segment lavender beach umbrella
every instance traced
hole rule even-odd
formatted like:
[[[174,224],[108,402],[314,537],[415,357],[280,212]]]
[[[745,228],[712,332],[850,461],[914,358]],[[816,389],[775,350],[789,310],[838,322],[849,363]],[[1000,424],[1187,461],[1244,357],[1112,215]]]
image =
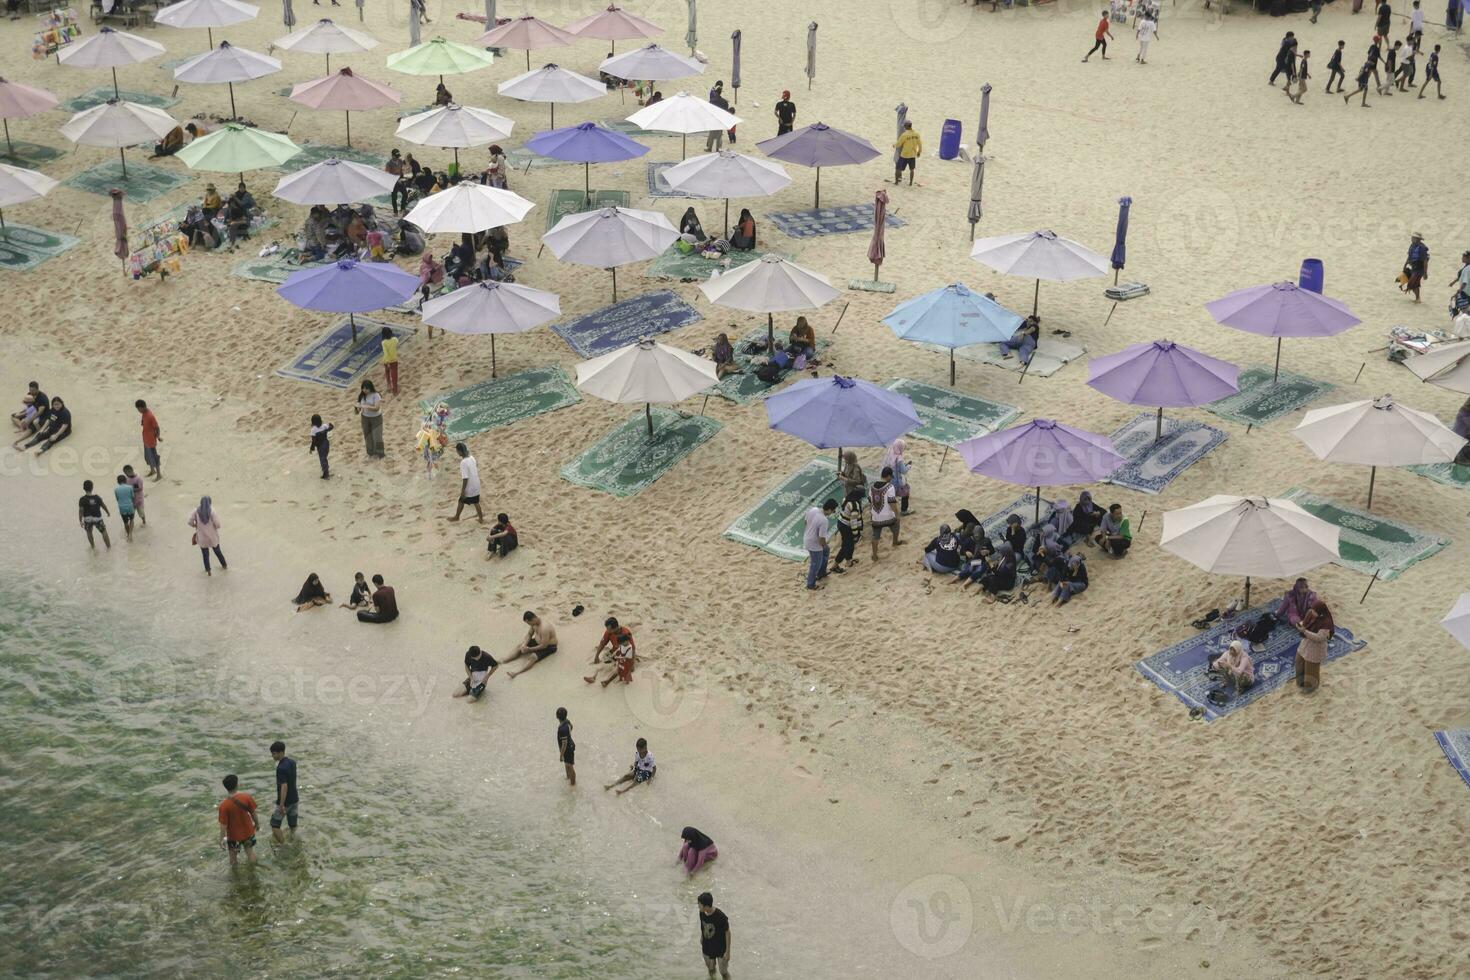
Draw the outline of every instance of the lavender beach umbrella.
[[[356,341],[355,313],[372,311],[401,303],[418,291],[420,278],[390,263],[371,263],[345,259],[331,265],[301,270],[291,275],[276,291],[287,301],[300,308],[328,312],[349,312],[353,341]]]
[[[1362,322],[1342,302],[1304,288],[1293,282],[1282,281],[1240,290],[1205,304],[1212,317],[1220,324],[1260,335],[1276,338],[1278,342],[1273,382],[1278,378],[1282,339],[1288,337],[1324,337],[1339,334]]]
[[[1009,483],[1037,488],[1036,518],[1039,523],[1040,487],[1101,481],[1125,463],[1108,437],[1076,429],[1051,420],[1038,418],[1020,425],[963,441],[955,447],[971,472]]]
[[[843,446],[886,446],[901,435],[922,425],[909,397],[863,380],[840,376],[828,378],[805,379],[764,400],[770,428],[800,438],[818,448],[837,448],[839,460]]]
[[[1166,339],[1131,346],[1117,353],[1092,359],[1089,365],[1089,386],[1125,404],[1149,406],[1158,408],[1156,440],[1162,435],[1163,408],[1196,406],[1210,403],[1238,392],[1238,367]]]
[[[590,162],[613,162],[639,157],[649,152],[649,148],[617,132],[590,122],[586,122],[576,126],[540,132],[526,142],[526,148],[536,153],[556,159],[584,163],[584,190],[590,198]]]
[[[820,167],[865,163],[881,154],[867,139],[817,122],[808,126],[756,143],[757,147],[768,156],[790,163],[816,168],[815,206],[820,206]]]

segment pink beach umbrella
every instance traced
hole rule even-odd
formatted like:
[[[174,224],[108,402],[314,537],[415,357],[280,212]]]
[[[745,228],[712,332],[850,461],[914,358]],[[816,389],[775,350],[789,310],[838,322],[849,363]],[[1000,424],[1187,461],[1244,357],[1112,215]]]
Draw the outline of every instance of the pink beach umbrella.
[[[890,200],[886,190],[880,189],[875,193],[874,210],[874,228],[867,254],[869,263],[874,264],[874,283],[878,281],[880,267],[886,256],[886,249],[884,235],[886,219],[886,207]]]
[[[506,24],[493,28],[474,40],[474,44],[485,47],[499,47],[526,50],[526,70],[530,71],[530,50],[569,45],[577,40],[577,36],[551,24],[528,15],[513,20]]]
[[[619,39],[637,39],[653,37],[663,32],[662,28],[615,5],[611,5],[603,10],[565,26],[567,32],[581,38],[595,38],[611,41],[611,52],[615,54],[615,41]]]
[[[337,72],[322,78],[294,85],[290,96],[291,100],[312,109],[344,111],[346,118],[346,142],[351,147],[350,124],[350,111],[363,111],[381,108],[400,103],[402,94],[390,87],[355,74],[351,68],[342,68]]]
[[[58,97],[48,91],[0,78],[0,123],[3,123],[8,155],[13,156],[14,152],[8,128],[8,118],[26,118],[54,108],[58,103]]]

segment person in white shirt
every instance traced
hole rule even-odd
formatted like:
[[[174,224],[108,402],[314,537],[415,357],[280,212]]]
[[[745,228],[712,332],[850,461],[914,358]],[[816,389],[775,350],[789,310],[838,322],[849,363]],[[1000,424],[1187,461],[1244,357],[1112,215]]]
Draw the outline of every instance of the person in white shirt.
[[[1411,38],[1414,42],[1416,48],[1418,45],[1418,39],[1423,35],[1424,15],[1420,5],[1420,0],[1413,0],[1410,18],[1411,22],[1410,31]]]
[[[1138,25],[1136,33],[1139,46],[1139,50],[1135,60],[1138,64],[1147,64],[1146,57],[1148,48],[1151,41],[1157,34],[1157,25],[1146,12]]]
[[[893,473],[891,467],[883,467],[880,480],[874,482],[869,491],[870,518],[872,557],[875,562],[878,558],[878,546],[884,529],[890,529],[892,533],[892,543],[895,548],[899,545],[900,522],[896,507],[897,493],[892,484]]]
[[[805,516],[804,546],[809,555],[809,565],[806,581],[806,588],[811,591],[822,587],[817,583],[828,575],[829,541],[831,534],[830,517],[837,509],[836,501],[828,497],[819,508],[815,506],[808,509]]]
[[[628,784],[617,790],[615,795],[620,795],[653,779],[656,773],[656,763],[648,747],[646,739],[640,737],[635,744],[635,759],[627,772],[618,779],[605,785],[605,791],[622,784]]]
[[[460,442],[456,444],[456,450],[460,458],[461,489],[455,514],[446,520],[453,522],[458,521],[465,506],[473,504],[479,523],[483,524],[484,517],[480,502],[481,485],[476,459],[471,456],[465,443]]]

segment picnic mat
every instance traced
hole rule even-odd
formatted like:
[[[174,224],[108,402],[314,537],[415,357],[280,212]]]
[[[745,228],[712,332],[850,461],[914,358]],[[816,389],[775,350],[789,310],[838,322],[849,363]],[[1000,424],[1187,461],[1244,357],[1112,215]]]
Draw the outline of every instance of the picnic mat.
[[[643,129],[625,119],[614,119],[601,123],[605,127],[634,138],[657,137],[669,137],[680,134],[667,131],[658,131]],[[698,138],[704,138],[704,133],[690,134]]]
[[[580,402],[580,395],[561,368],[553,366],[531,369],[473,385],[421,401],[420,406],[426,413],[442,401],[452,410],[445,431],[452,441],[459,441],[492,429],[512,424],[523,419],[546,413]]]
[[[767,328],[757,328],[731,344],[735,349],[735,363],[742,368],[742,373],[725,375],[713,388],[713,392],[733,402],[744,406],[762,398],[777,385],[791,376],[793,369],[788,369],[776,383],[768,384],[756,376],[753,365],[765,357],[764,353],[753,355],[743,353],[748,344],[759,341],[763,346],[767,339]],[[830,346],[830,340],[818,336],[816,348],[819,359],[824,351]]]
[[[1155,412],[1143,412],[1110,435],[1116,449],[1126,460],[1125,464],[1108,477],[1106,482],[1147,493],[1157,494],[1188,468],[1228,438],[1225,432],[1205,424],[1164,417],[1162,438],[1155,439],[1157,420]]]
[[[293,173],[332,158],[381,168],[387,160],[383,157],[345,146],[336,146],[304,142],[299,144],[301,151],[280,164],[276,169],[288,173]],[[386,201],[387,195],[378,195]]]
[[[1273,600],[1227,620],[1219,620],[1212,626],[1136,663],[1135,669],[1162,690],[1175,696],[1188,707],[1201,709],[1205,721],[1213,721],[1258,700],[1294,679],[1295,653],[1301,638],[1294,628],[1283,625],[1274,630],[1266,640],[1264,653],[1249,652],[1254,664],[1255,681],[1251,687],[1237,695],[1221,682],[1207,677],[1209,658],[1224,652],[1234,638],[1235,629],[1273,611],[1279,600]],[[1328,646],[1327,662],[1331,662],[1366,646],[1366,641],[1356,639],[1349,630],[1338,624]],[[1218,705],[1207,699],[1208,692],[1224,686],[1228,700]]]
[[[590,358],[622,348],[643,338],[662,334],[702,319],[701,314],[671,291],[661,290],[629,298],[550,328],[584,358]]]
[[[563,478],[574,484],[609,493],[617,497],[629,497],[645,489],[724,427],[720,422],[705,416],[688,416],[670,409],[655,406],[652,410],[654,430],[652,437],[648,436],[644,412],[639,410],[578,456],[563,466],[560,473]]]
[[[1377,571],[1379,580],[1389,581],[1397,577],[1414,564],[1430,557],[1450,544],[1450,540],[1390,521],[1379,515],[1347,506],[1313,494],[1300,487],[1292,487],[1282,495],[1317,517],[1340,528],[1338,565],[1372,575]]]
[[[7,222],[5,228],[0,231],[0,269],[19,271],[28,270],[78,245],[80,240],[76,237],[31,226]]]
[[[1086,353],[1085,347],[1048,335],[1043,335],[1033,356],[1028,370],[1014,350],[1009,358],[1004,357],[993,343],[974,344],[954,350],[956,361],[973,361],[987,364],[1020,374],[1024,368],[1027,376],[1047,377],[1055,373],[1072,360],[1076,360]],[[948,357],[950,348],[928,344],[920,344],[920,346]]]
[[[716,272],[722,273],[756,260],[768,253],[757,250],[730,250],[720,259],[707,259],[697,251],[686,254],[679,251],[676,245],[672,245],[667,251],[651,262],[643,274],[645,278],[681,281],[687,279],[699,281],[707,280]]]
[[[807,509],[829,498],[841,500],[844,495],[836,476],[837,468],[833,457],[819,457],[811,460],[784,480],[727,528],[722,537],[751,546],[781,558],[796,561],[806,561],[808,556],[803,544],[805,526],[804,515]]]
[[[547,206],[547,231],[551,229],[563,218],[567,215],[609,207],[628,208],[630,200],[630,193],[619,190],[592,190],[590,201],[584,191],[563,189],[554,190]]]
[[[136,161],[129,164],[125,179],[119,161],[111,161],[74,174],[63,181],[65,185],[105,197],[112,188],[121,188],[126,193],[126,200],[135,203],[146,203],[192,181],[191,175],[182,172],[150,166]]]
[[[140,104],[157,109],[167,109],[177,104],[181,100],[176,97],[145,93],[129,90],[122,90],[115,96],[113,87],[108,85],[96,87],[60,103],[59,108],[74,114],[95,107],[115,98]]]
[[[1260,426],[1297,411],[1336,387],[1332,383],[1313,379],[1288,372],[1281,372],[1279,380],[1273,384],[1271,367],[1252,366],[1241,371],[1238,380],[1240,392],[1206,406],[1209,411],[1225,419],[1245,425]]]
[[[924,425],[906,434],[953,448],[963,440],[1000,429],[1020,416],[1019,408],[960,393],[953,389],[928,384],[905,378],[897,378],[886,383],[883,387],[909,397]]]
[[[1020,516],[1028,530],[1036,525],[1037,497],[1035,493],[1025,493],[1003,508],[981,519],[981,525],[987,535],[997,543],[1003,540],[1003,534],[1008,518],[1013,514]],[[1053,509],[1051,502],[1043,498],[1041,501],[1040,514],[1042,520],[1046,520],[1052,513]],[[1020,560],[1025,561],[1024,556],[1017,556]]]
[[[344,318],[294,358],[291,362],[277,370],[275,374],[292,379],[316,383],[340,389],[350,388],[381,359],[381,330],[390,327],[403,345],[409,342],[417,331],[413,327],[389,324],[364,317],[357,317],[357,343],[353,343],[349,320]]]
[[[521,171],[546,167],[574,165],[575,161],[562,160],[538,154],[523,147],[517,147],[506,150],[507,161],[511,169]]]
[[[658,198],[676,198],[709,199],[709,196],[682,191],[671,187],[664,178],[664,172],[668,169],[678,165],[679,161],[662,161],[647,163],[647,185],[649,195]],[[723,223],[723,212],[721,212],[721,220]]]
[[[1406,466],[1402,468],[1439,483],[1463,489],[1470,488],[1470,467],[1448,463]]]
[[[11,149],[0,147],[0,162],[5,162],[11,165],[34,169],[41,164],[59,158],[63,151],[55,147],[21,140],[13,140]]]
[[[820,208],[787,212],[767,212],[764,216],[779,230],[792,238],[806,238],[824,235],[871,232],[873,228],[873,204],[866,204]],[[905,226],[905,222],[890,214],[885,216],[885,227],[891,229]]]
[[[1435,731],[1434,736],[1441,749],[1452,766],[1466,783],[1470,787],[1470,729]]]
[[[262,257],[256,256],[236,265],[232,270],[232,275],[249,280],[269,282],[278,285],[283,284],[291,274],[302,269],[330,264],[326,261],[298,264],[299,250],[294,247],[286,247],[271,255]]]

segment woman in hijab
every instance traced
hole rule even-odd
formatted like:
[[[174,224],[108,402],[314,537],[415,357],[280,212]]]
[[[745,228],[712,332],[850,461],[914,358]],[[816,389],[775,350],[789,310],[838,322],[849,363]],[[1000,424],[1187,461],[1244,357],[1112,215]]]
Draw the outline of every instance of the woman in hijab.
[[[893,470],[892,484],[900,502],[900,515],[909,513],[910,495],[910,488],[907,475],[911,468],[904,456],[906,441],[901,437],[895,439],[886,450],[882,466]]]
[[[1074,596],[1086,590],[1088,583],[1088,576],[1085,563],[1081,554],[1073,554],[1066,561],[1057,583],[1052,590],[1052,605],[1064,605]]]
[[[831,570],[834,574],[845,572],[844,564],[856,564],[858,560],[854,556],[855,545],[862,538],[865,522],[866,494],[861,485],[846,493],[840,506],[837,521],[837,525],[841,538],[841,544]],[[858,477],[861,481],[861,470]]]
[[[1027,533],[1022,518],[1016,514],[1011,514],[1007,516],[1003,537],[1004,541],[1010,545],[1014,554],[1024,554],[1027,538]]]
[[[1306,578],[1297,578],[1291,590],[1286,592],[1283,600],[1275,613],[1278,618],[1283,619],[1293,628],[1298,626],[1318,601],[1316,594],[1310,589]]]
[[[1009,543],[1002,543],[998,546],[997,553],[990,561],[990,571],[981,577],[981,585],[986,595],[986,603],[993,603],[997,594],[1014,589],[1016,582],[1016,564],[1014,551]]]
[[[954,534],[950,525],[944,523],[939,529],[939,533],[925,548],[920,564],[932,573],[947,575],[958,575],[963,564],[958,535]]]
[[[845,495],[850,496],[854,491],[862,495],[867,489],[867,480],[864,472],[858,463],[856,452],[847,449],[842,455],[842,462],[838,472],[838,479],[842,482]]]
[[[730,239],[730,244],[733,249],[748,251],[756,248],[756,228],[753,216],[748,209],[742,209],[737,224],[735,232]]]
[[[1315,691],[1320,684],[1320,671],[1322,662],[1326,659],[1329,643],[1336,630],[1332,615],[1325,602],[1318,598],[1301,622],[1295,626],[1302,638],[1296,651],[1295,664],[1295,683],[1306,692]]]
[[[292,601],[297,607],[298,614],[302,609],[325,605],[331,603],[331,596],[324,589],[317,573],[310,573],[297,595]]]
[[[717,377],[722,378],[730,374],[737,374],[742,373],[742,369],[736,361],[734,349],[726,333],[722,332],[717,336],[711,351],[711,356],[716,368]]]
[[[1226,652],[1214,662],[1214,666],[1224,674],[1226,681],[1238,695],[1252,685],[1254,678],[1254,667],[1253,662],[1242,641],[1237,640],[1232,642]]]
[[[679,232],[684,241],[693,246],[702,245],[707,239],[695,210],[692,206],[687,208],[680,221]]]
[[[1072,532],[1088,541],[1100,523],[1104,512],[1102,508],[1095,503],[1089,491],[1083,490],[1080,495],[1078,501],[1072,512]]]
[[[677,861],[685,866],[687,873],[691,876],[705,864],[718,856],[718,851],[711,838],[692,827],[685,827],[681,833],[682,847]]]
[[[485,183],[489,186],[500,189],[507,189],[508,161],[503,149],[497,144],[492,144],[489,148],[489,165],[484,173],[485,177]]]
[[[1057,498],[1053,503],[1053,512],[1047,519],[1047,523],[1056,528],[1058,540],[1066,541],[1073,524],[1073,517],[1072,508],[1068,500],[1064,498]]]
[[[227,564],[220,547],[220,538],[219,531],[221,524],[217,515],[212,509],[212,497],[202,496],[198,506],[188,519],[187,524],[195,530],[193,543],[200,548],[206,575],[212,575],[210,559],[210,549],[217,557],[222,570],[227,570]]]
[[[453,246],[445,263],[445,274],[457,282],[462,275],[466,275],[475,267],[476,259],[476,251],[472,243],[463,239]]]

